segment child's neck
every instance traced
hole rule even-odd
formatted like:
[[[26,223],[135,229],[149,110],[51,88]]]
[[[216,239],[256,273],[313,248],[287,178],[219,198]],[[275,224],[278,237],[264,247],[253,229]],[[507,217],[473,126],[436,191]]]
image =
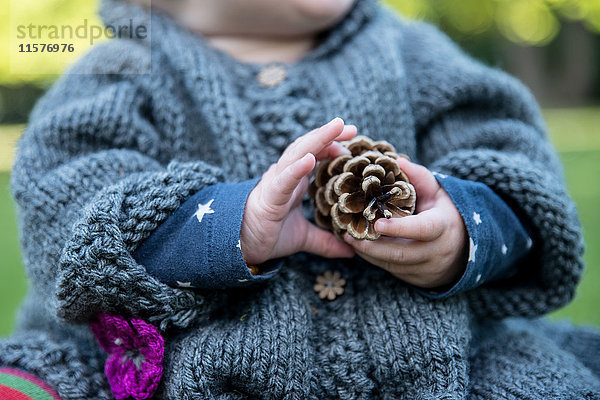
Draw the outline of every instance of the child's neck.
[[[289,38],[249,36],[245,37],[239,36],[212,35],[206,37],[209,43],[214,47],[225,52],[235,59],[248,63],[263,64],[274,62],[278,62],[288,64],[292,64],[298,61],[306,54],[313,49],[316,43],[316,38],[312,35],[302,36]]]

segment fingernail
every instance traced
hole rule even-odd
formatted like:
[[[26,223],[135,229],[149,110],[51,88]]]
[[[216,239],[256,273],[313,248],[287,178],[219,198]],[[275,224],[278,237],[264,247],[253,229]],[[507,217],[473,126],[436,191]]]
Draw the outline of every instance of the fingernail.
[[[336,121],[341,121],[342,125],[343,124],[343,120],[339,117],[336,117],[330,121],[327,125],[328,126],[333,125],[338,122]]]
[[[400,154],[397,160],[398,160],[399,163],[412,164],[412,160],[411,162],[410,158],[406,158],[409,157],[402,154]]]

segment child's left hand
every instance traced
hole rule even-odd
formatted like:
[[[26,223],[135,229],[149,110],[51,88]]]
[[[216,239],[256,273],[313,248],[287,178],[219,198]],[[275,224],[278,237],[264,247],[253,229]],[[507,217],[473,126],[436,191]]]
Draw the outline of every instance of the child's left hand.
[[[413,285],[424,288],[436,288],[454,283],[462,276],[467,264],[467,241],[468,235],[462,217],[449,196],[439,184],[431,172],[426,168],[402,158],[397,162],[409,178],[417,193],[417,214],[401,218],[379,219],[375,224],[375,230],[384,236],[375,241],[357,240],[346,233],[345,239],[363,259],[388,271],[396,277]]]

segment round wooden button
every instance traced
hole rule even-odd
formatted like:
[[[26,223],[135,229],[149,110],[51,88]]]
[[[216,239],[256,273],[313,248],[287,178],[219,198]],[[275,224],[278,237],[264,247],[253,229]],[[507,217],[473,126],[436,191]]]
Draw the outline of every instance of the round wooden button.
[[[286,79],[287,73],[284,67],[277,65],[271,65],[265,67],[258,73],[257,78],[259,82],[262,86],[269,87],[274,87],[278,85]]]

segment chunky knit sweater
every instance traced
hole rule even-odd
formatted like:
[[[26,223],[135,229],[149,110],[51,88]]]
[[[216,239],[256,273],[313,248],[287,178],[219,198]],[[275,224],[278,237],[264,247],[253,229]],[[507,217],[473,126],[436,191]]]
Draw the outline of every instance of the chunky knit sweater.
[[[108,358],[89,329],[100,317],[111,314],[131,321],[122,328],[131,333],[136,326],[164,339],[163,373],[154,398],[167,399],[356,399],[499,399],[600,399],[600,334],[530,319],[564,306],[572,298],[582,273],[582,238],[576,210],[567,193],[556,154],[549,143],[540,113],[530,93],[513,78],[471,60],[437,30],[425,24],[401,21],[370,0],[360,0],[343,22],[323,36],[319,46],[299,62],[286,68],[286,79],[274,87],[263,86],[256,78],[262,66],[239,63],[160,14],[151,15],[131,4],[106,0],[102,10],[106,23],[151,21],[151,38],[140,40],[119,39],[96,47],[54,85],[37,106],[20,142],[11,182],[17,204],[24,261],[31,283],[14,336],[0,341],[0,365],[21,368],[44,379],[64,399],[107,399],[113,396],[102,367]],[[223,290],[197,290],[170,287],[149,275],[131,255],[185,200],[203,188],[219,182],[239,182],[260,176],[292,140],[337,115],[373,138],[386,140],[416,161],[444,174],[484,183],[505,200],[531,230],[534,248],[520,264],[516,275],[446,299],[432,301],[387,273],[361,260],[327,260],[302,253],[285,258],[277,276],[256,286]],[[320,300],[312,289],[315,277],[326,269],[338,270],[347,281],[344,294],[332,302]],[[108,342],[105,335],[100,344],[109,351],[123,344],[123,338]]]

